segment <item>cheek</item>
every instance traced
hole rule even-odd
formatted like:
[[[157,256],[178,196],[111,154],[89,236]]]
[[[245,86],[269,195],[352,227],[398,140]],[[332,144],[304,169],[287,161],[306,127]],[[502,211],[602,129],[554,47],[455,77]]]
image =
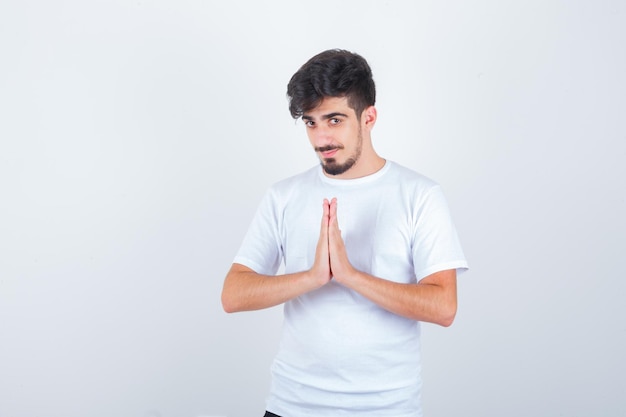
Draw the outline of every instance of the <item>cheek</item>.
[[[315,138],[311,131],[307,129],[306,133],[307,135],[308,140],[312,147],[315,147]]]

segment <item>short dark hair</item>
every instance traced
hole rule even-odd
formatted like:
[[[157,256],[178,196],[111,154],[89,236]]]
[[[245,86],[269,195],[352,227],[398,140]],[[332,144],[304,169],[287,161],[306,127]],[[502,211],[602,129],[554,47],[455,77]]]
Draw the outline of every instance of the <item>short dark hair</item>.
[[[320,53],[310,59],[294,74],[288,84],[287,91],[290,113],[294,119],[301,117],[304,113],[317,107],[325,97],[347,97],[349,106],[354,109],[358,119],[365,108],[375,104],[375,86],[370,67],[364,58],[355,53],[339,49],[332,49]]]

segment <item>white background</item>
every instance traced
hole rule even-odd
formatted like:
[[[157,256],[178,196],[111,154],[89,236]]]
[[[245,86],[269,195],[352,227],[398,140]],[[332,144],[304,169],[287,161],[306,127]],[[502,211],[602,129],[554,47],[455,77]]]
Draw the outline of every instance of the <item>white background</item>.
[[[626,416],[626,331],[624,261],[626,245],[626,75],[626,4],[621,1],[270,1],[140,1],[3,1],[0,5],[0,417],[133,417],[262,416],[281,319],[281,309],[226,315],[219,302],[222,281],[264,191],[271,183],[317,164],[301,124],[290,119],[285,94],[287,80],[310,56],[337,46],[358,52],[369,60],[377,83],[379,120],[372,136],[378,153],[435,179],[443,185],[471,268],[459,281],[460,310],[451,329],[424,325],[424,403],[427,416]]]

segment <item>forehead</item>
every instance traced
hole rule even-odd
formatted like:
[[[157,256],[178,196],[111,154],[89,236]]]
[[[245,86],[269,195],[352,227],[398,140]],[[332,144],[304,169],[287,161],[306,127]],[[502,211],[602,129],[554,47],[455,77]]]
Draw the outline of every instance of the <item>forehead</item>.
[[[356,115],[355,111],[348,104],[348,97],[325,97],[318,106],[311,110],[304,112],[302,117],[306,119],[317,119],[332,114],[342,114],[351,117]]]

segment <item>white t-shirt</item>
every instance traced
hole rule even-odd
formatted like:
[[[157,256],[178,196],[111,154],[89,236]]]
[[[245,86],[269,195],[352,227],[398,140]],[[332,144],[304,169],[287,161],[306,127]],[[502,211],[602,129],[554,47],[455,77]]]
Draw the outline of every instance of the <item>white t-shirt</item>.
[[[312,266],[320,230],[323,199],[336,197],[338,220],[350,262],[357,269],[378,277],[403,283],[414,283],[435,272],[449,269],[466,270],[467,264],[440,187],[429,179],[388,160],[382,169],[367,177],[345,180],[326,177],[318,166],[273,185],[265,195],[234,262],[245,265],[260,274],[274,275],[283,261],[286,273],[308,270]],[[266,409],[283,417],[352,415],[384,417],[421,417],[420,336],[419,322],[398,316],[379,307],[356,292],[332,281],[321,288],[288,301],[284,306],[284,322],[279,350],[272,366],[272,383]]]

